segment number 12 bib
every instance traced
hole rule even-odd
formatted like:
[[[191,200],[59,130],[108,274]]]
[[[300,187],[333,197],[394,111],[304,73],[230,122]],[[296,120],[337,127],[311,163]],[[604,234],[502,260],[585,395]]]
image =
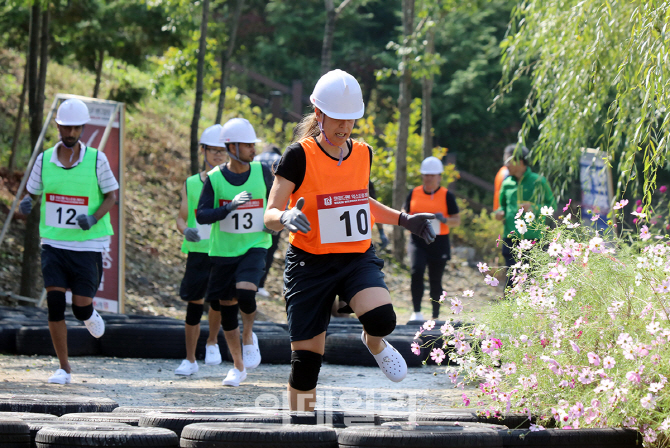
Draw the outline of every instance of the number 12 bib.
[[[219,227],[222,232],[233,233],[245,233],[262,232],[264,227],[263,219],[264,211],[264,199],[253,199],[241,205],[235,210],[229,213],[224,219],[220,221]],[[219,206],[225,205],[232,201],[220,199]]]
[[[369,205],[368,190],[362,189],[331,194],[317,195],[317,210],[321,240],[321,244],[362,241],[371,238],[370,206]]]
[[[88,197],[63,195],[49,193],[45,194],[46,208],[46,212],[45,221],[47,226],[68,229],[80,229],[75,218],[80,214],[88,215]]]

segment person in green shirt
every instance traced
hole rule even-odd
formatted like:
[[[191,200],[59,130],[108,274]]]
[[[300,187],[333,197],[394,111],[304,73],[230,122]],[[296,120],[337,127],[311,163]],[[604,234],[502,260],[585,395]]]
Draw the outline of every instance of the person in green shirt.
[[[540,238],[545,224],[545,220],[541,213],[542,207],[548,207],[552,209],[551,214],[556,207],[556,201],[546,178],[531,171],[528,161],[529,151],[526,147],[512,144],[507,146],[504,150],[503,162],[509,171],[509,176],[505,178],[500,189],[499,202],[499,207],[495,212],[496,219],[504,222],[502,253],[508,268],[516,264],[512,249],[516,240],[522,239],[531,240],[536,240]],[[527,226],[525,233],[521,234],[516,227],[516,220],[524,217],[518,215],[521,208],[524,216],[527,212],[532,212],[536,218]],[[508,276],[507,286],[511,286],[511,278]]]

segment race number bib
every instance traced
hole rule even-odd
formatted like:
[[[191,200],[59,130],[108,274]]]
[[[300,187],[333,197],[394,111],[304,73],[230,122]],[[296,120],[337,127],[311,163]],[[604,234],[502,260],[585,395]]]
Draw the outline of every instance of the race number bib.
[[[324,195],[317,195],[317,203],[319,226],[322,244],[348,242],[353,242],[371,239],[371,224],[368,191],[364,189],[362,190],[350,191]]]
[[[47,226],[70,229],[80,229],[75,218],[81,214],[88,215],[88,197],[60,195],[58,194],[47,193],[45,196],[46,204],[46,214],[45,221]]]
[[[235,210],[228,214],[225,219],[220,221],[220,229],[222,232],[235,233],[250,233],[263,231],[264,225],[263,221],[264,209],[264,199],[253,199],[241,205]],[[232,201],[220,199],[219,206],[225,205]]]
[[[202,240],[206,240],[210,238],[211,228],[211,224],[198,224],[196,219],[196,228],[201,239]],[[193,212],[197,214],[197,209]]]

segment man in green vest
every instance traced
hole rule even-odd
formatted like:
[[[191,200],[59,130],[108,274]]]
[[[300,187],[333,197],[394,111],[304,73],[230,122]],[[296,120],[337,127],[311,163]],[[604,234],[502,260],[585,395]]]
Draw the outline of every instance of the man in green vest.
[[[197,343],[200,333],[200,326],[211,266],[209,256],[209,241],[211,225],[199,225],[195,217],[199,198],[209,170],[223,163],[226,157],[226,148],[220,146],[219,139],[222,126],[217,124],[206,129],[202,134],[200,140],[201,150],[204,156],[204,171],[187,178],[181,192],[182,201],[177,219],[177,228],[184,236],[182,251],[187,254],[186,268],[180,287],[180,297],[187,302],[185,325],[186,358],[174,372],[178,375],[192,375],[199,370],[195,357]],[[210,301],[210,309],[208,313],[209,334],[206,346],[205,365],[219,365],[222,360],[217,338],[221,322],[219,300]]]
[[[272,172],[259,162],[254,162],[256,137],[253,127],[246,119],[234,118],[223,124],[220,142],[226,146],[230,161],[209,171],[200,198],[196,215],[198,224],[212,224],[209,254],[212,265],[210,273],[207,295],[208,300],[219,300],[223,330],[234,364],[223,381],[223,385],[236,387],[247,378],[247,370],[257,367],[261,360],[257,337],[253,332],[253,324],[256,311],[255,295],[260,281],[264,273],[266,253],[271,244],[271,236],[264,230],[263,217],[273,180]],[[239,308],[243,324],[243,342],[241,347],[237,316]]]
[[[103,153],[88,147],[79,141],[85,124],[90,120],[88,107],[79,99],[68,99],[60,105],[55,119],[61,141],[37,157],[27,184],[28,193],[21,202],[20,213],[29,214],[32,209],[33,200],[41,198],[40,232],[42,249],[41,260],[44,284],[47,291],[48,323],[53,345],[61,367],[48,379],[49,383],[67,384],[71,382],[71,369],[68,358],[67,341],[67,331],[64,314],[66,307],[66,290],[70,289],[72,293],[72,311],[76,319],[84,322],[90,333],[97,338],[101,337],[105,330],[104,322],[92,305],[93,299],[99,287],[103,271],[102,260],[103,252],[109,251],[110,237],[113,233],[109,213],[116,200],[115,192],[120,188]]]

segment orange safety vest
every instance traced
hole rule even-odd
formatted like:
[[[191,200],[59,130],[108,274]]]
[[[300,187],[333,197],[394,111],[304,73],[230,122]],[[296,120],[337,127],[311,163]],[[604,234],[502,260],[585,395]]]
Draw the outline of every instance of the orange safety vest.
[[[291,194],[288,207],[293,208],[299,198],[304,197],[305,201],[302,211],[311,224],[311,230],[306,235],[300,232],[289,234],[289,243],[311,254],[348,253],[362,253],[368,250],[371,244],[371,230],[375,221],[370,211],[368,188],[370,173],[370,157],[369,148],[366,144],[353,140],[352,148],[348,157],[337,167],[338,161],[328,156],[319,146],[314,137],[309,137],[299,141],[305,153],[306,167],[304,179],[298,190]]]
[[[426,194],[422,186],[417,186],[412,191],[412,196],[410,202],[410,211],[412,214],[421,213],[442,213],[444,217],[449,217],[448,211],[446,203],[447,190],[445,187],[441,187],[435,192],[431,194]],[[442,223],[436,219],[436,223],[433,223],[437,235],[444,235],[449,234],[449,229],[448,225]],[[436,227],[439,222],[439,231]]]
[[[503,165],[499,170],[496,175],[494,181],[494,190],[493,209],[494,211],[498,209],[500,205],[499,200],[499,195],[502,184],[505,178],[509,175],[509,171],[507,167]]]

